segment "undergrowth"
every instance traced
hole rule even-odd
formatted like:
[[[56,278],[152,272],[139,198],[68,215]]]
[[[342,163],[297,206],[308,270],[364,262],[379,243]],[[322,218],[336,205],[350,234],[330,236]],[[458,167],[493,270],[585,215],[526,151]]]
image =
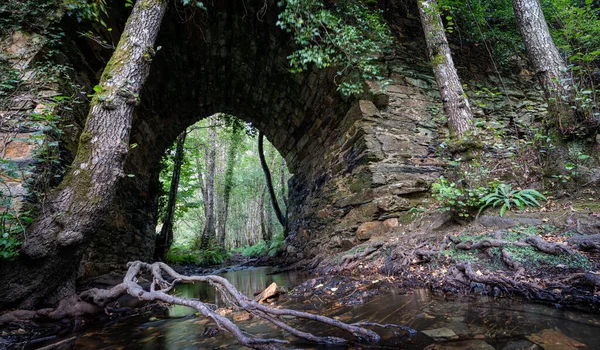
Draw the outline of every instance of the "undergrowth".
[[[195,249],[188,247],[172,247],[166,255],[166,260],[168,263],[181,264],[196,264],[202,266],[209,266],[221,264],[225,261],[225,259],[231,256],[231,253],[221,251],[220,249],[214,248],[203,250]]]

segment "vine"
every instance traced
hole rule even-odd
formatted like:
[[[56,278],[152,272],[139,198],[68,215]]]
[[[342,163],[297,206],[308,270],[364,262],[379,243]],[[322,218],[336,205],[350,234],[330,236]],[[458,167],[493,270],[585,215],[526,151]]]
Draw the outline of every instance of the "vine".
[[[345,96],[363,93],[365,85],[364,80],[376,80],[385,85],[382,66],[379,60],[384,49],[390,45],[392,40],[389,29],[382,19],[380,10],[374,9],[378,2],[372,0],[366,1],[344,0],[336,2],[333,6],[325,5],[321,0],[287,0],[279,3],[284,7],[279,16],[278,26],[292,34],[294,40],[298,47],[288,58],[291,66],[290,71],[294,73],[305,72],[312,63],[319,69],[331,67],[337,67],[337,76],[335,80],[338,85],[338,91]]]

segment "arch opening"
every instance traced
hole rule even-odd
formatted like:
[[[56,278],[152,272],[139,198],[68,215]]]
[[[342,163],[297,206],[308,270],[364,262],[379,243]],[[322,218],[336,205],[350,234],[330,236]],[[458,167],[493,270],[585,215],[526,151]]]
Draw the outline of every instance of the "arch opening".
[[[429,184],[442,170],[437,164],[417,163],[412,159],[429,157],[432,149],[429,145],[435,136],[437,126],[428,124],[428,108],[434,103],[431,91],[407,84],[405,79],[390,69],[393,82],[386,93],[371,94],[365,100],[345,99],[338,94],[333,79],[335,72],[311,70],[299,75],[289,74],[287,58],[292,49],[288,35],[276,27],[277,9],[273,1],[261,18],[247,14],[255,10],[239,2],[216,2],[213,16],[200,22],[182,21],[176,8],[169,8],[156,44],[162,48],[154,58],[150,74],[141,95],[141,104],[135,111],[131,140],[138,145],[128,156],[125,172],[136,176],[124,179],[119,186],[111,212],[84,259],[80,276],[101,274],[134,259],[150,260],[154,249],[154,238],[158,215],[160,159],[181,132],[195,123],[217,113],[234,115],[261,130],[283,157],[293,176],[289,181],[289,235],[282,247],[291,260],[310,258],[333,251],[344,251],[359,243],[365,237],[358,237],[359,226],[368,223],[380,230],[386,219],[397,219],[418,202],[414,197],[426,192]],[[402,72],[423,78],[422,69],[409,70],[403,65]],[[391,225],[399,225],[402,220],[392,221]]]

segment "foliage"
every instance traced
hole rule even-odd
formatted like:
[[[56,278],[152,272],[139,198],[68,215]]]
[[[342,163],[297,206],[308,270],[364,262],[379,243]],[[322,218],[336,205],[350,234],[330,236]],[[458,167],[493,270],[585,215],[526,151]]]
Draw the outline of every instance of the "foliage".
[[[380,11],[372,8],[376,6],[377,1],[339,0],[332,6],[327,6],[320,0],[286,0],[281,3],[286,5],[279,16],[278,25],[292,34],[298,48],[289,58],[292,72],[302,72],[307,70],[310,64],[314,64],[317,68],[338,67],[338,90],[344,95],[359,94],[363,92],[364,86],[364,80],[383,80],[382,70],[377,62],[384,48],[390,45],[391,39],[388,27],[382,20]]]
[[[18,216],[7,208],[4,212],[0,213],[0,260],[9,260],[19,255],[17,250],[21,243],[16,236],[24,231],[24,225],[30,222],[31,219],[26,215],[29,213],[24,213],[20,216]]]
[[[443,14],[448,14],[444,16],[447,21],[451,21],[454,28],[451,32],[457,36],[450,35],[453,40],[457,40],[469,45],[483,45],[500,67],[507,68],[514,63],[515,56],[524,56],[524,51],[521,42],[521,38],[514,15],[511,0],[484,1],[474,0],[437,0]]]
[[[575,108],[582,113],[585,121],[596,125],[600,124],[600,113],[597,102],[600,97],[598,86],[598,76],[600,57],[600,11],[592,1],[562,0],[547,0],[543,2],[547,20],[554,40],[563,55],[567,60],[568,77],[564,83],[571,84],[575,97]]]
[[[196,264],[202,266],[209,266],[221,264],[231,255],[219,249],[212,249],[200,250],[187,246],[173,246],[166,255],[166,261],[170,263],[181,264]]]
[[[526,246],[523,247],[510,245],[504,248],[511,254],[511,258],[521,263],[533,265],[539,267],[543,265],[552,265],[550,266],[564,265],[570,267],[589,269],[592,265],[590,262],[585,256],[578,252],[575,252],[572,256],[565,253],[555,255],[547,254],[539,251],[532,247]],[[499,248],[493,248],[491,252],[500,255]]]
[[[0,35],[7,35],[12,31],[18,29],[26,29],[38,32],[44,30],[49,21],[53,21],[53,16],[58,15],[59,2],[51,0],[7,0],[0,2]]]
[[[441,205],[441,210],[446,211],[453,211],[460,217],[469,217],[475,208],[479,207],[481,198],[489,192],[485,187],[481,187],[470,189],[462,188],[454,182],[450,182],[442,176],[441,178],[432,185],[432,195]]]
[[[253,257],[268,256],[272,257],[276,255],[279,251],[284,240],[283,234],[278,234],[270,241],[261,241],[258,243],[253,245],[249,245],[243,248],[242,255],[246,257]]]
[[[479,211],[480,213],[482,211],[490,205],[494,207],[501,205],[500,212],[500,216],[503,216],[506,210],[510,210],[514,206],[521,210],[523,210],[526,206],[539,207],[540,205],[538,200],[546,200],[546,197],[534,189],[525,189],[521,190],[515,189],[511,189],[511,185],[504,184],[500,184],[495,188],[494,192],[489,194],[481,199],[482,205]]]

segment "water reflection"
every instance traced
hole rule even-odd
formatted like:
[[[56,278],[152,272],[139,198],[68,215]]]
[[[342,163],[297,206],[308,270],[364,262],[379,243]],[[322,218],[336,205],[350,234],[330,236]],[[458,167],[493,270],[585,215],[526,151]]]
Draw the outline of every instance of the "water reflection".
[[[432,295],[426,290],[417,290],[408,295],[392,293],[375,298],[364,305],[352,306],[328,305],[305,303],[301,301],[284,303],[284,307],[300,309],[312,309],[345,322],[355,322],[366,320],[381,323],[393,323],[406,325],[420,331],[415,337],[407,339],[389,330],[378,331],[384,340],[375,346],[360,344],[340,348],[381,349],[422,349],[432,344],[431,349],[460,349],[465,348],[488,349],[512,349],[535,348],[535,342],[548,349],[600,348],[600,316],[574,311],[565,311],[542,305],[489,298],[466,298],[450,301]],[[222,333],[212,338],[202,337],[203,330],[212,324],[207,320],[190,315],[193,311],[174,307],[171,315],[179,317],[163,320],[151,320],[139,317],[83,334],[77,341],[76,349],[190,349],[221,348],[236,349],[240,347],[232,337]],[[268,276],[269,269],[254,269],[225,274],[230,281],[248,296],[260,291],[272,282],[282,286],[294,286],[306,279],[307,275],[292,273]],[[292,342],[290,348],[317,349],[321,347],[298,340],[262,321],[251,320],[238,324],[244,331],[264,337],[276,337],[288,339]],[[187,285],[177,290],[180,295],[197,298],[220,305],[221,301],[217,297],[212,287],[205,285]],[[286,321],[305,330],[321,335],[347,336],[342,331],[329,328],[315,322],[291,319]]]
[[[263,267],[236,271],[225,273],[220,275],[226,278],[243,294],[251,297],[255,294],[260,292],[273,282],[280,287],[291,289],[293,287],[303,282],[311,276],[307,273],[299,272],[269,275],[277,269],[270,267]],[[181,297],[194,298],[219,306],[225,305],[220,296],[212,286],[206,283],[200,284],[187,284],[177,286],[174,292]],[[187,307],[175,305],[171,307],[169,314],[172,317],[179,317],[193,314],[195,310]]]

